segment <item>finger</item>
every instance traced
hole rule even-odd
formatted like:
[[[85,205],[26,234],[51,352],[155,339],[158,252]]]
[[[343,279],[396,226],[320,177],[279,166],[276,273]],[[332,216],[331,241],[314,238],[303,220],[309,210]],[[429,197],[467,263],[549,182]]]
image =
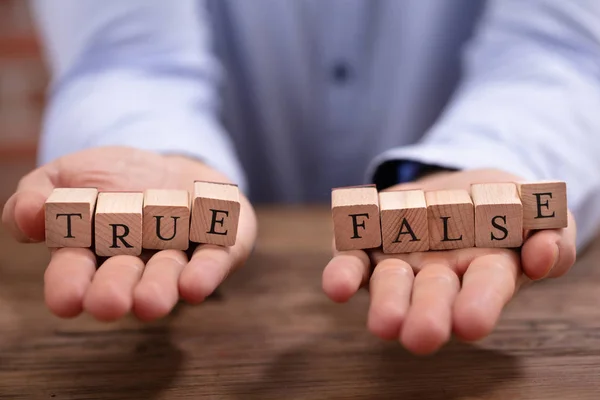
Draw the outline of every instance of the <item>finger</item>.
[[[569,218],[568,227],[563,229],[550,230],[546,230],[535,232],[532,236],[527,239],[522,248],[521,256],[524,272],[531,279],[536,280],[548,277],[553,278],[562,276],[572,267],[576,259],[576,225],[574,217],[569,212]]]
[[[3,225],[12,236],[18,241],[22,243],[30,243],[31,239],[27,235],[23,233],[22,229],[18,226],[14,217],[15,207],[17,200],[17,195],[13,194],[7,201],[3,209],[2,216],[2,221]]]
[[[378,263],[386,259],[399,259],[405,261],[412,267],[416,275],[427,266],[434,265],[445,265],[451,268],[456,275],[462,276],[468,267],[472,260],[479,256],[487,254],[491,252],[500,252],[504,249],[497,249],[477,248],[473,247],[460,249],[440,251],[414,252],[410,253],[388,254],[377,251],[370,253],[372,261],[372,263]]]
[[[112,257],[105,261],[97,271],[94,277],[87,293],[84,299],[84,309],[100,321],[114,321],[124,316],[131,310],[133,302],[133,291],[141,276],[144,268],[144,264],[138,257],[121,255]]]
[[[53,252],[51,259],[44,275],[44,289],[45,301],[49,309],[56,315],[63,318],[71,318],[80,314],[83,309],[83,299],[91,283],[94,274],[96,270],[96,259],[93,253],[88,249],[79,249],[63,248]]]
[[[17,241],[26,242],[36,242],[43,241],[45,236],[44,221],[44,204],[54,188],[53,181],[54,167],[51,163],[50,165],[38,169],[25,176],[19,183],[17,191],[8,201],[3,211],[2,220],[7,229]]]
[[[371,277],[370,284],[370,293],[371,297],[370,308],[368,314],[368,328],[374,335],[387,340],[397,339],[409,306],[410,300],[411,290],[414,278],[413,270],[410,265],[403,261],[394,259],[389,259],[383,261],[377,265]]]
[[[179,278],[178,284],[180,296],[192,304],[198,304],[205,300],[225,279],[233,268],[233,258],[230,248],[213,245],[204,244],[197,247],[194,252],[189,262],[183,269]]]
[[[413,284],[411,304],[400,335],[400,341],[410,351],[416,354],[428,354],[437,350],[450,339],[452,328],[452,306],[460,288],[459,277],[446,264],[434,264],[426,266],[417,274]]]
[[[176,304],[179,298],[178,287],[178,281],[180,274],[187,262],[187,258],[184,252],[176,250],[165,250],[156,253],[147,263],[140,281],[134,289],[134,301],[133,310],[137,317],[144,321],[149,321],[164,317],[171,311]]]
[[[178,283],[180,296],[191,304],[199,304],[216,289],[230,273],[243,265],[251,253],[257,236],[257,229],[256,216],[250,202],[243,196],[241,202],[239,226],[235,246],[226,247],[208,244],[203,244],[196,247],[189,262],[182,271]]]
[[[179,278],[179,295],[191,304],[198,304],[211,295],[229,274],[244,264],[252,252],[258,231],[255,212],[247,198],[243,196],[240,199],[240,218],[235,246],[226,247],[208,244],[202,244],[195,248],[189,263],[183,269]]]
[[[473,260],[463,277],[462,288],[455,301],[453,311],[453,327],[456,335],[466,340],[478,340],[488,335],[494,328],[506,303],[511,299],[516,289],[517,282],[520,276],[520,269],[518,255],[512,251],[481,256]]]
[[[346,302],[358,291],[360,287],[368,281],[370,273],[370,262],[369,257],[364,251],[356,250],[354,251],[343,252],[334,256],[323,271],[322,280],[322,287],[327,296],[332,300],[338,302]]]

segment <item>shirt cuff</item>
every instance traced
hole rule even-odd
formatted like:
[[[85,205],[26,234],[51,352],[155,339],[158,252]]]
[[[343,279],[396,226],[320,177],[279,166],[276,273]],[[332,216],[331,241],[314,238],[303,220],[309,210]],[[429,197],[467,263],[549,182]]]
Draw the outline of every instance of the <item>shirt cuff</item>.
[[[411,182],[418,178],[424,169],[431,166],[452,170],[464,170],[490,168],[502,170],[520,177],[525,180],[537,180],[537,174],[521,159],[507,148],[496,143],[484,144],[479,143],[475,146],[464,146],[448,143],[440,144],[424,143],[390,149],[381,154],[372,161],[367,170],[366,181],[375,183],[380,190],[395,184]]]

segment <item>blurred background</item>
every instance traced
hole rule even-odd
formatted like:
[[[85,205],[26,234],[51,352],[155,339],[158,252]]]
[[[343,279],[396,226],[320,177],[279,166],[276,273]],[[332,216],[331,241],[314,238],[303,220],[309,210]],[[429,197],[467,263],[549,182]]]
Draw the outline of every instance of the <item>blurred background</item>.
[[[35,28],[28,10],[28,2],[21,0],[0,0],[0,207],[13,191],[20,177],[35,166],[37,140],[40,130],[44,101],[45,91],[48,75],[44,65],[41,52],[37,42]]]

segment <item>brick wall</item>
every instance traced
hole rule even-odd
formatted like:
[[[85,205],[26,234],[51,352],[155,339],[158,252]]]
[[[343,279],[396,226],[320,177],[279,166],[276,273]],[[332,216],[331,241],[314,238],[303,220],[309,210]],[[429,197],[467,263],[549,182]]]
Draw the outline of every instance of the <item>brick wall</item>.
[[[0,206],[14,190],[21,176],[35,167],[35,156],[37,140],[40,128],[45,87],[47,83],[47,74],[41,58],[32,21],[27,8],[28,2],[24,0],[0,0]]]
[[[47,83],[47,74],[42,61],[37,43],[34,28],[27,7],[28,2],[23,0],[0,0],[0,158],[12,158],[25,154],[32,154],[40,127],[45,87]],[[13,152],[18,148],[19,152]]]

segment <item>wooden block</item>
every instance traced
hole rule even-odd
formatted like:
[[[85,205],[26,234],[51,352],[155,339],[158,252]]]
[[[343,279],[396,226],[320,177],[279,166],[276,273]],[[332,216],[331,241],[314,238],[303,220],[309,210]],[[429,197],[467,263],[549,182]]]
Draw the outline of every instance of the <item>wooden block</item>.
[[[45,204],[45,238],[46,246],[50,248],[60,248],[64,247],[81,248],[88,248],[92,246],[93,228],[93,215],[96,204],[98,192],[96,188],[58,188],[53,190]]]
[[[144,197],[143,193],[107,192],[99,193],[96,209],[95,218],[95,251],[97,255],[105,257],[119,255],[130,255],[137,256],[141,254],[142,248],[142,215],[143,201]]]
[[[379,207],[379,198],[377,190],[374,185],[366,185],[338,188],[332,189],[332,214],[334,226],[334,235],[336,248],[340,251],[375,248],[381,246],[381,231]]]
[[[442,190],[438,191],[431,191],[425,193],[428,210],[428,225],[430,241],[430,250],[447,250],[474,247],[474,206],[469,194],[466,190]]]
[[[149,189],[144,194],[143,219],[143,248],[159,250],[170,249],[187,250],[189,246],[190,206],[189,196],[187,190],[167,190]]]
[[[523,208],[518,193],[516,183],[490,183],[488,184],[475,184],[471,186],[471,195],[475,209],[475,246],[491,248],[516,248],[521,246],[523,242]]]
[[[427,206],[424,192],[420,190],[408,190],[406,191],[389,191],[379,193],[379,202],[381,217],[382,247],[384,253],[399,253],[420,252],[429,250],[429,240],[427,214]]]
[[[568,217],[567,190],[565,182],[557,181],[543,181],[539,182],[518,183],[517,185],[523,208],[523,226],[524,230],[553,229],[564,228],[568,226]]]
[[[190,236],[191,242],[213,244],[223,246],[233,246],[236,242],[240,212],[240,197],[239,190],[237,185],[221,183],[198,181],[194,183],[194,193],[192,203],[192,210]]]

